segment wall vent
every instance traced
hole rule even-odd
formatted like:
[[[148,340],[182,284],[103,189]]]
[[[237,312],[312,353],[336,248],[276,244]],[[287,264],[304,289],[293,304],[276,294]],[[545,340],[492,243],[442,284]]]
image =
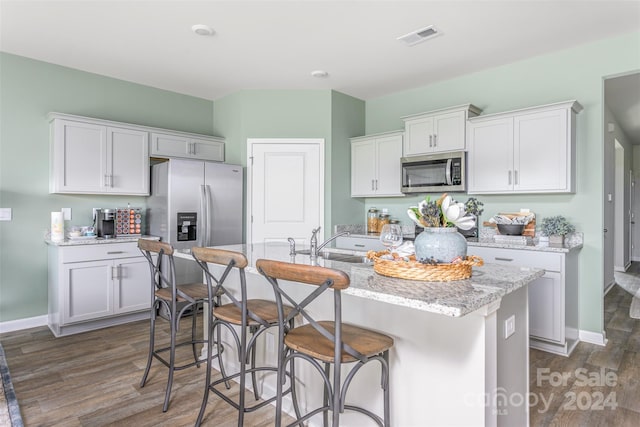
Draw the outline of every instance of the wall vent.
[[[440,35],[439,31],[432,25],[427,27],[416,30],[397,38],[399,40],[403,42],[408,46],[412,46],[434,37]]]

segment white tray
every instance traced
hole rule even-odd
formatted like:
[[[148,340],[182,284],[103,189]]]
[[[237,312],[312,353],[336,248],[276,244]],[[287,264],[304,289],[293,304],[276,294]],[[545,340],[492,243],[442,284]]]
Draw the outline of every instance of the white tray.
[[[71,240],[79,241],[86,240],[92,240],[96,239],[97,236],[79,236],[75,237],[69,236],[68,239]]]

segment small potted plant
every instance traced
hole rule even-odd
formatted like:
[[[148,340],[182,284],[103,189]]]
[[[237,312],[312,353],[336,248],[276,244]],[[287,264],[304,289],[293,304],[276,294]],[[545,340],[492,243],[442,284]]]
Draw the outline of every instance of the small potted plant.
[[[575,227],[563,216],[559,215],[560,216],[545,217],[542,222],[542,233],[549,237],[549,244],[557,244],[561,245],[564,244],[564,236],[575,231]]]

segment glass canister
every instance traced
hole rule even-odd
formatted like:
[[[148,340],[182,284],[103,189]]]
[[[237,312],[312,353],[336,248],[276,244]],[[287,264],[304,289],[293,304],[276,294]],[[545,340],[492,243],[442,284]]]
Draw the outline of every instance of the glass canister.
[[[377,233],[379,230],[379,212],[377,208],[373,207],[372,207],[368,210],[367,217],[367,233]]]
[[[382,213],[381,215],[380,213],[378,224],[378,232],[380,232],[385,224],[389,224],[390,222],[390,215],[386,213]]]

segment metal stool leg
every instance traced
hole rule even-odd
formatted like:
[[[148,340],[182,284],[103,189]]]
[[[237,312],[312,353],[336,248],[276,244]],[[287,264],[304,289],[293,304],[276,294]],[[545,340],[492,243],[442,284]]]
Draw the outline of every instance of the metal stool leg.
[[[154,303],[152,307],[150,318],[150,333],[149,350],[147,364],[139,387],[144,387],[150,370],[151,364],[153,359],[155,330],[156,312],[159,304]]]
[[[389,378],[389,352],[388,350],[383,353],[383,359],[385,363],[382,368],[383,379],[384,401],[384,423],[385,427],[390,427],[390,401]]]
[[[172,386],[174,373],[176,340],[177,319],[174,319],[175,316],[171,316],[171,336],[170,349],[169,372],[163,408],[163,412],[166,412],[168,410],[170,397]]]
[[[255,370],[256,362],[256,341],[253,341],[253,346],[249,349],[250,355],[250,363],[252,382],[255,400],[259,400],[260,396],[258,395],[258,391],[256,374]],[[258,328],[256,327],[252,327],[250,328],[252,335],[252,341],[255,336],[255,334]]]
[[[196,319],[198,311],[198,304],[194,304],[193,306],[192,321],[191,336],[192,346],[192,350],[195,363],[196,361],[196,365],[199,369],[200,365],[200,360],[198,357],[196,349]]]
[[[330,402],[329,401],[329,391],[326,385],[323,390],[323,405],[326,406],[330,407],[332,406]],[[324,363],[324,369],[326,378],[330,378],[330,364],[328,363]],[[328,427],[328,411],[324,411],[323,414],[323,425],[324,427]],[[335,412],[335,407],[334,410]]]

